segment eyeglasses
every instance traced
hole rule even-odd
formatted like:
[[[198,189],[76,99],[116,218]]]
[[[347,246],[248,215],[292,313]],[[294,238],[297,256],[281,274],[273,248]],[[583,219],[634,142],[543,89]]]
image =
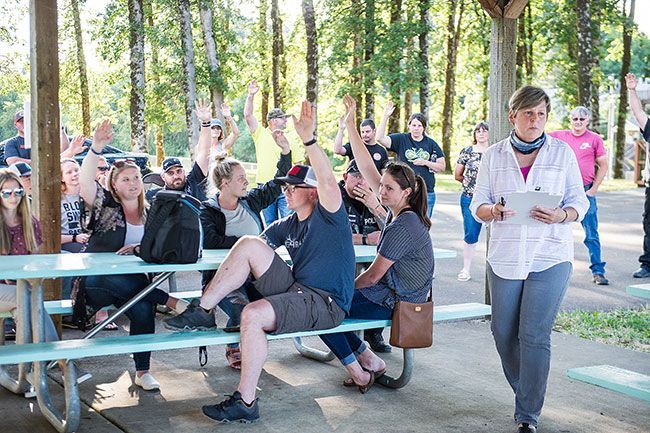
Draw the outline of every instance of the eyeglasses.
[[[283,185],[282,187],[282,191],[285,192],[295,193],[295,190],[298,189],[310,189],[314,187],[303,185]]]
[[[97,170],[104,172],[104,171],[108,171],[110,168],[111,167],[107,165],[105,166],[99,166],[98,165]]]
[[[22,188],[17,188],[13,189],[2,189],[0,192],[0,196],[4,199],[8,199],[12,194],[17,197],[20,198],[24,196],[24,189]]]
[[[582,122],[586,120],[586,118],[582,118],[575,117],[571,119],[575,122],[578,121]]]

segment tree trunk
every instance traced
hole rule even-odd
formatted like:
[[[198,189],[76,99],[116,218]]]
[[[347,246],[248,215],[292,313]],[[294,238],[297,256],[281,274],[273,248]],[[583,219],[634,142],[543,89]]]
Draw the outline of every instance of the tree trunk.
[[[515,59],[516,43],[516,20],[502,17],[492,17],[490,53],[489,101],[488,122],[490,126],[490,142],[494,143],[503,139],[509,134],[511,127],[508,117],[507,102],[515,90],[516,77],[516,63]]]
[[[90,119],[89,89],[85,56],[83,46],[83,42],[81,29],[80,16],[79,0],[71,0],[71,6],[73,18],[77,57],[77,61],[80,84],[82,120],[82,131],[84,136],[90,136],[91,132]]]
[[[593,72],[591,86],[591,98],[592,116],[591,129],[597,132],[601,132],[600,123],[599,97],[602,74],[600,67],[600,28],[602,0],[592,0],[592,12],[591,29],[592,43],[592,63],[591,67]]]
[[[429,122],[430,101],[429,94],[429,43],[428,41],[429,31],[431,24],[429,16],[430,0],[419,0],[420,24],[420,30],[418,38],[419,42],[419,57],[422,70],[419,93],[420,93],[420,111],[424,116]]]
[[[517,67],[516,88],[531,82],[533,78],[532,63],[532,20],[530,6],[529,2],[525,7],[525,11],[519,18],[517,23],[518,27],[517,51],[516,58]]]
[[[165,158],[163,128],[160,121],[156,123],[151,123],[150,128],[154,134],[154,138],[156,161],[156,166],[161,166]],[[153,43],[150,44],[151,52],[151,79],[154,88],[160,85],[160,78],[158,70],[159,62],[159,50],[157,45]],[[154,26],[154,22],[153,18],[154,14],[153,6],[151,2],[147,2],[146,18],[148,27],[153,30]]]
[[[282,20],[279,14],[278,0],[271,0],[272,41],[272,83],[274,104],[275,108],[280,108],[283,104],[283,85],[282,81],[283,73],[283,69],[287,67],[284,61],[284,52]]]
[[[307,44],[306,58],[307,70],[306,98],[312,105],[316,106],[318,97],[319,72],[318,65],[318,43],[314,8],[312,0],[303,0],[302,5],[303,17],[305,25]],[[315,120],[317,125],[317,118]]]
[[[376,74],[373,68],[370,66],[374,53],[376,41],[375,20],[375,0],[365,0],[365,7],[364,36],[364,78],[363,89],[364,87],[365,114],[364,118],[373,119],[375,110],[374,89],[374,83]]]
[[[413,103],[412,98],[412,94],[411,90],[405,90],[404,93],[404,102],[403,121],[403,125],[408,125],[408,122],[410,117],[412,113],[412,107]]]
[[[268,9],[268,4],[267,0],[260,0],[259,9],[258,31],[257,48],[258,55],[260,59],[260,72],[261,94],[261,120],[264,127],[268,127],[268,123],[266,119],[269,109],[269,92],[270,86],[269,71],[270,67],[269,62],[269,51],[267,41],[267,35],[268,21],[267,17]]]
[[[178,8],[181,42],[183,54],[183,66],[185,78],[183,85],[185,96],[185,111],[186,125],[188,133],[188,144],[192,154],[198,141],[199,128],[198,119],[193,109],[196,99],[197,92],[196,88],[195,65],[190,12],[189,0],[178,0],[177,4]]]
[[[389,119],[386,133],[400,132],[399,126],[400,114],[401,88],[399,76],[401,74],[401,60],[403,56],[401,51],[394,54],[391,66],[392,75],[391,82],[388,83],[390,97],[397,107]],[[402,11],[402,0],[395,0],[391,2],[390,21],[391,28],[394,28],[401,21]],[[399,47],[403,47],[405,45],[400,43]]]
[[[451,147],[451,137],[453,133],[453,121],[455,97],[455,87],[457,54],[459,41],[462,29],[461,25],[464,12],[465,0],[450,0],[447,27],[447,62],[445,74],[445,87],[442,117],[442,143],[446,161],[447,167],[451,167],[450,159]],[[456,6],[459,5],[458,16],[456,19]]]
[[[224,85],[221,77],[220,62],[217,54],[217,50],[213,30],[213,22],[212,1],[204,0],[199,0],[200,17],[203,33],[203,38],[208,66],[209,78],[208,86],[210,93],[214,113],[223,121],[223,117],[220,110],[221,105],[224,101]]]
[[[144,37],[144,23],[143,4],[142,0],[128,0],[129,20],[130,72],[131,85],[130,104],[131,148],[136,152],[146,152],[146,141],[145,120],[144,116],[145,110],[145,70]]]
[[[625,145],[625,125],[627,117],[628,105],[627,88],[621,84],[620,89],[616,136],[615,160],[613,170],[614,174],[614,178],[619,179],[623,178],[623,168]],[[623,53],[621,62],[620,83],[624,83],[626,75],[630,69],[632,36],[635,4],[635,0],[631,0],[630,5],[630,11],[627,17],[625,11],[626,1],[623,2]]]
[[[577,66],[578,72],[577,76],[578,104],[586,107],[591,110],[592,100],[592,69],[593,63],[592,40],[592,32],[591,17],[590,0],[576,0],[576,6],[577,28]]]

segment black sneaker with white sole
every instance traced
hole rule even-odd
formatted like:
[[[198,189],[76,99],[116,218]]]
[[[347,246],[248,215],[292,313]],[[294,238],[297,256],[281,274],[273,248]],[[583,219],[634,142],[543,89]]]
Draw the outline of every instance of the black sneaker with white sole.
[[[195,330],[212,330],[216,328],[214,314],[212,310],[208,311],[199,306],[200,300],[195,298],[187,307],[187,309],[181,314],[172,318],[167,319],[163,321],[164,325],[167,329],[184,331]]]
[[[251,423],[259,420],[259,410],[258,399],[255,399],[250,406],[245,404],[239,392],[235,391],[232,395],[229,395],[227,399],[215,405],[206,405],[202,407],[203,413],[210,418],[219,422],[226,423],[232,422]]]

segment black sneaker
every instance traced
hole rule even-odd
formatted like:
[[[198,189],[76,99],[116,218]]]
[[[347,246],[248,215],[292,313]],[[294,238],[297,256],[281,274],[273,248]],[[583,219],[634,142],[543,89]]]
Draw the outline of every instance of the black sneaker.
[[[162,322],[167,329],[176,330],[211,330],[216,328],[214,315],[212,310],[208,311],[199,306],[200,299],[194,299],[188,306],[186,310],[181,314],[172,318],[167,319]]]
[[[642,266],[634,272],[633,275],[634,278],[646,278],[650,277],[650,270],[643,266]]]
[[[593,277],[593,282],[597,285],[609,285],[609,280],[602,274],[594,274]]]
[[[364,340],[368,342],[372,350],[377,353],[391,353],[393,348],[385,342],[382,334],[383,328],[378,329],[372,329],[364,331]]]
[[[210,418],[223,423],[236,422],[247,423],[251,423],[259,420],[259,410],[258,399],[255,399],[250,407],[243,402],[240,392],[236,391],[231,395],[229,395],[227,399],[215,405],[206,405],[202,407],[203,413]]]
[[[518,425],[518,433],[536,433],[537,430],[535,426],[531,425],[528,423],[522,423]]]

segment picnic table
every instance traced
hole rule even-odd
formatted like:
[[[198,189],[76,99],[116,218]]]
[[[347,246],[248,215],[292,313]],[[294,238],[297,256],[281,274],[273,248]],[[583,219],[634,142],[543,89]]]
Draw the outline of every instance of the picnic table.
[[[10,359],[35,353],[53,343],[45,343],[43,316],[44,305],[42,281],[48,278],[100,275],[150,273],[160,273],[154,281],[102,323],[85,335],[86,339],[91,337],[168,278],[178,271],[193,271],[216,270],[230,250],[204,250],[202,257],[194,264],[159,264],[147,263],[134,256],[109,253],[47,254],[17,256],[4,256],[0,264],[0,279],[17,280],[17,320],[16,345],[0,347],[0,355],[7,354],[1,364],[8,364]],[[58,361],[64,377],[65,399],[65,412],[61,413],[53,404],[47,385],[47,361],[20,362],[17,379],[12,378],[5,369],[0,369],[0,384],[15,393],[27,393],[33,385],[41,412],[59,432],[68,432],[77,430],[80,417],[80,402],[73,360],[66,357]],[[376,255],[376,246],[355,245],[356,263],[371,263]],[[61,347],[74,351],[75,346],[83,346],[84,340],[67,340],[58,343],[59,354]],[[456,253],[450,250],[434,249],[434,256],[438,259],[455,257]],[[291,263],[288,253],[283,248],[277,251],[282,258]],[[31,312],[25,307],[31,289]],[[125,353],[116,349],[115,353]],[[30,364],[34,370],[29,372]],[[46,356],[48,361],[53,359]]]

